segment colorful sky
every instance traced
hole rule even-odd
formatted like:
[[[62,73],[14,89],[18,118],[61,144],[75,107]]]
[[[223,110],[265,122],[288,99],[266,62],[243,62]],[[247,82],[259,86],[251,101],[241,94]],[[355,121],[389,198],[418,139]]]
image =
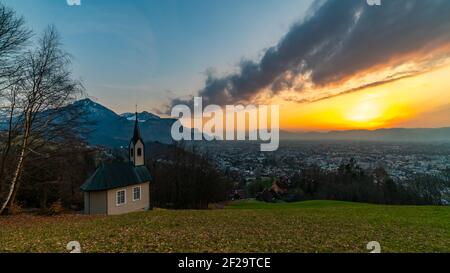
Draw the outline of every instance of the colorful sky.
[[[400,127],[450,127],[450,0],[401,0],[382,1],[382,6],[368,6],[365,0],[245,0],[210,1],[204,0],[135,0],[131,1],[111,0],[82,0],[82,6],[68,6],[65,0],[2,0],[24,17],[32,29],[39,33],[47,24],[54,24],[60,31],[65,47],[74,57],[74,71],[76,76],[82,79],[89,94],[99,102],[120,113],[133,110],[137,102],[141,110],[165,112],[178,103],[192,103],[191,96],[201,95],[207,104],[280,104],[280,125],[285,130],[323,130],[370,129]]]

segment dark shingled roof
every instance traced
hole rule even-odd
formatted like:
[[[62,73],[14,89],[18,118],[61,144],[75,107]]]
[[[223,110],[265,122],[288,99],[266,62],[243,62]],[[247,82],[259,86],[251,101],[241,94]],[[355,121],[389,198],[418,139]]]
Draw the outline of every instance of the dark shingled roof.
[[[131,163],[105,163],[97,169],[95,173],[81,186],[81,190],[86,192],[93,191],[99,191],[106,190],[123,187],[140,184],[151,181],[152,179],[149,170],[144,166],[135,166]]]

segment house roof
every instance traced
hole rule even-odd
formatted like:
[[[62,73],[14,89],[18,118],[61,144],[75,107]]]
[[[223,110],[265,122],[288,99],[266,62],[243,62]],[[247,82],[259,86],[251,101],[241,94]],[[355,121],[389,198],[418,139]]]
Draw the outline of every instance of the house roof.
[[[149,170],[144,166],[135,166],[131,163],[106,163],[101,165],[92,176],[81,186],[81,190],[86,192],[107,190],[117,188],[140,184],[148,182],[152,180]]]

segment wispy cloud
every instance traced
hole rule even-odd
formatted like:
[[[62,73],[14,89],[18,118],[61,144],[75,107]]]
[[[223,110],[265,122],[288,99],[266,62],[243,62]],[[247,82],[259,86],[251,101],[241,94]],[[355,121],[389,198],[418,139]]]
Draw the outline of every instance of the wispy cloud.
[[[442,58],[446,58],[450,52],[450,1],[446,0],[425,1],[421,0],[403,1],[399,0],[383,1],[382,6],[374,7],[368,6],[365,0],[325,0],[316,2],[305,19],[293,25],[287,34],[281,39],[277,45],[267,50],[259,61],[245,60],[240,63],[239,72],[221,77],[208,74],[204,88],[197,93],[207,102],[221,105],[252,100],[263,92],[269,92],[272,96],[289,89],[302,95],[307,87],[311,90],[343,84],[357,77],[366,79],[366,81],[359,81],[359,85],[341,89],[341,92],[354,92],[362,88],[412,76],[428,69]],[[386,74],[384,78],[366,76],[386,69],[396,73]],[[175,99],[170,104],[189,103],[189,100]],[[405,67],[405,62],[412,64]],[[339,93],[327,96],[335,96]]]

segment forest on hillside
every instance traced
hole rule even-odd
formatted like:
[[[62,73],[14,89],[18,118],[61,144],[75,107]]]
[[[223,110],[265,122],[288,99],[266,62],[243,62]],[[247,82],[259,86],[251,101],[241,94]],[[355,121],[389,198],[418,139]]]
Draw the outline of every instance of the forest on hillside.
[[[450,205],[450,169],[446,170],[441,176],[423,175],[417,175],[401,183],[392,179],[384,168],[380,167],[370,170],[365,170],[359,166],[357,161],[352,158],[341,164],[337,170],[325,170],[317,166],[301,167],[296,174],[290,177],[275,178],[267,180],[259,179],[247,185],[246,188],[249,195],[266,202],[277,202],[281,201],[292,202],[310,200],[333,200],[379,204],[408,205]]]

